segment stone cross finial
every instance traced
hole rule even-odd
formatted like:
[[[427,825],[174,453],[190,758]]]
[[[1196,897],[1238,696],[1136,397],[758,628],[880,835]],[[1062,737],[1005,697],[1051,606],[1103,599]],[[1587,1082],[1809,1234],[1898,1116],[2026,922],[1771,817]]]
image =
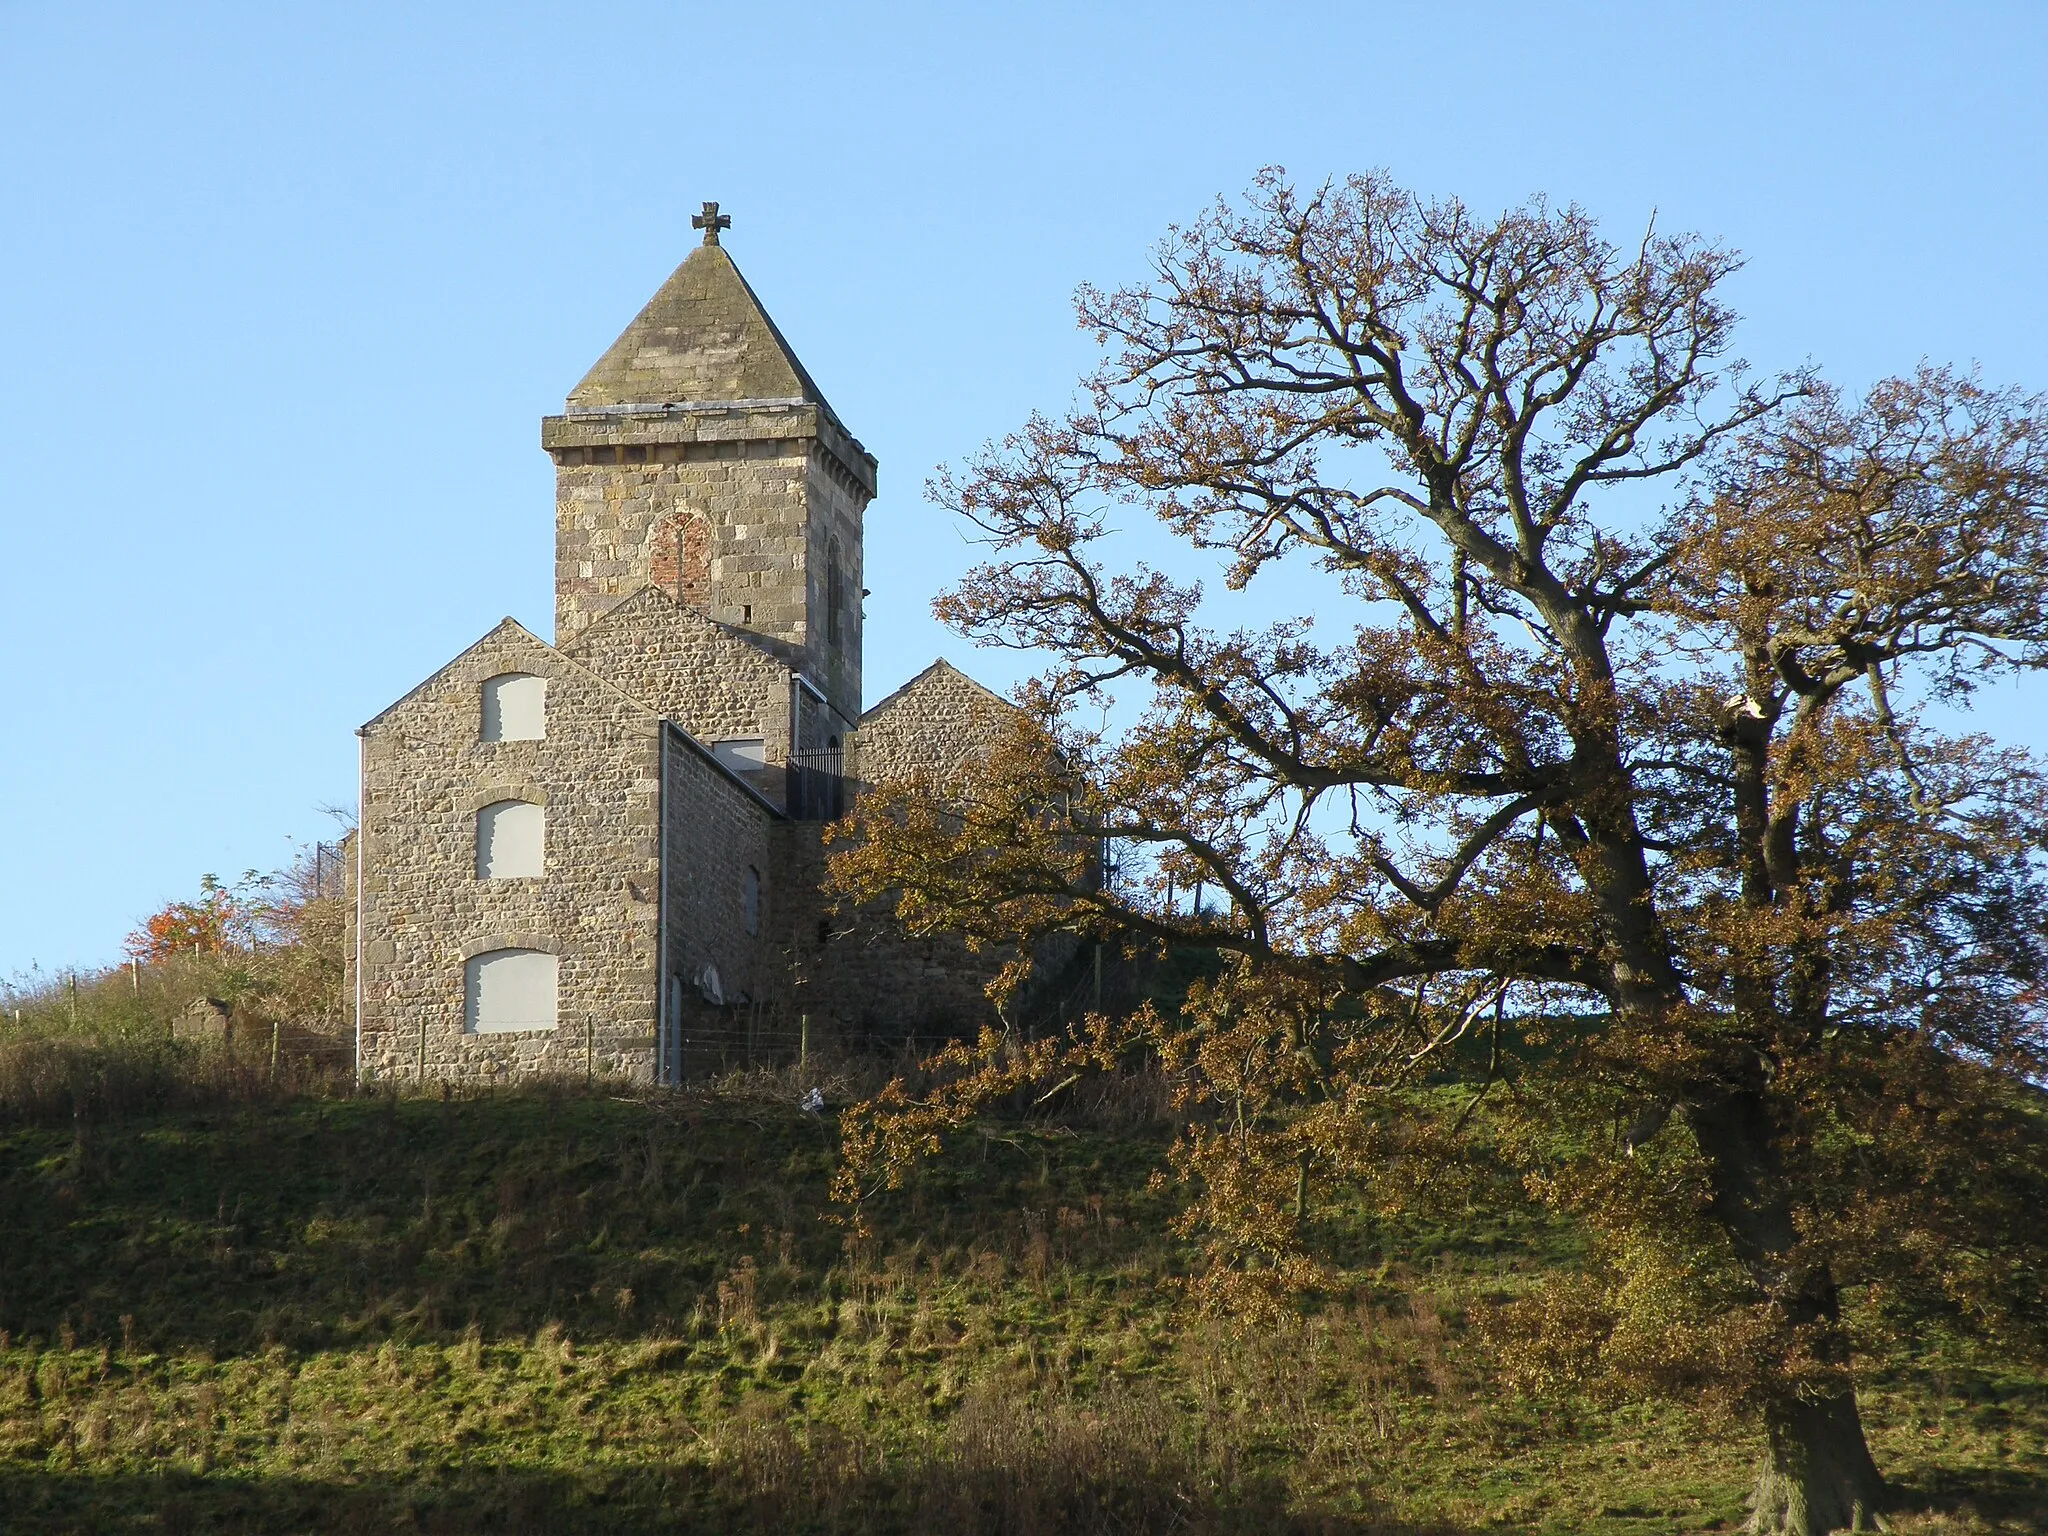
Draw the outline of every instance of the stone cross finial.
[[[719,231],[730,227],[732,223],[731,216],[719,214],[719,202],[707,201],[702,204],[703,213],[691,217],[691,227],[704,231],[704,245],[716,246],[720,244]]]

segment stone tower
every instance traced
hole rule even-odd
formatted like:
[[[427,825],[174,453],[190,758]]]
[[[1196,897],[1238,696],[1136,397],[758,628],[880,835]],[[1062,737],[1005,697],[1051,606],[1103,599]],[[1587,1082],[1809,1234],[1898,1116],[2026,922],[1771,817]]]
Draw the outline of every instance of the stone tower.
[[[903,931],[887,902],[849,916],[826,888],[824,821],[842,816],[863,782],[917,775],[957,780],[1004,726],[1004,702],[940,663],[861,715],[863,520],[876,486],[876,462],[845,429],[717,241],[723,221],[709,204],[698,222],[706,237],[549,419],[541,437],[557,468],[556,634],[552,644],[508,617],[361,726],[361,815],[352,864],[353,927],[345,980],[355,1004],[357,1070],[375,1081],[498,1080],[521,1073],[605,1073],[670,1083],[752,1058],[771,1034],[801,1055],[813,1026],[856,1036],[968,1028],[987,1017],[985,986],[1002,956]]]
[[[566,645],[612,606],[650,585],[772,650],[816,689],[817,717],[798,727],[796,746],[825,745],[853,727],[860,714],[863,514],[876,489],[876,461],[844,428],[716,237],[723,222],[707,205],[704,243],[693,251],[569,395],[563,414],[543,419],[542,441],[557,467],[556,645]]]

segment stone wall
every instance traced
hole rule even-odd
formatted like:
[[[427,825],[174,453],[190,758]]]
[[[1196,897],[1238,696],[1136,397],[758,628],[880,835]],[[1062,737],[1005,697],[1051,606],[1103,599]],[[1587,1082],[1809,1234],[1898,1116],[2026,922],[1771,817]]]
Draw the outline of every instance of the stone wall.
[[[791,925],[792,978],[808,1012],[852,1040],[893,1040],[970,1030],[994,1015],[984,990],[1007,956],[994,951],[973,952],[957,936],[911,937],[896,920],[889,900],[856,909],[823,893],[830,848],[815,825],[791,824],[778,828],[778,880],[791,891],[820,893],[804,917]],[[991,745],[1015,708],[941,660],[860,717],[853,770],[865,785],[923,774],[942,783],[967,770]]]
[[[786,762],[790,743],[791,675],[787,667],[747,637],[683,607],[657,589],[647,588],[617,605],[561,648],[566,653],[706,744],[732,738],[761,737],[769,770],[748,778],[753,787],[781,805],[786,779],[779,766]]]
[[[666,585],[671,595],[731,627],[751,631],[793,666],[817,678],[849,719],[858,706],[861,513],[874,489],[874,462],[820,404],[731,402],[570,414],[543,421],[543,443],[557,464],[556,641],[565,645],[611,607],[649,585]],[[846,576],[841,644],[826,646],[825,551],[836,536],[844,553]]]
[[[806,497],[810,511],[806,591],[811,619],[807,628],[810,675],[820,684],[832,708],[849,724],[859,717],[862,692],[863,513],[873,487],[856,481],[835,456],[820,447],[813,450],[807,465]],[[836,542],[840,557],[841,613],[837,641],[830,633],[830,553]]]
[[[538,1070],[652,1074],[657,972],[661,724],[652,712],[508,620],[364,728],[361,818],[363,955],[358,1070],[371,1081],[425,1077],[485,1079]],[[474,1035],[464,1033],[464,961],[478,953],[508,947],[544,949],[559,956],[558,1025],[553,1031]],[[486,881],[475,874],[475,812],[507,797],[546,806],[545,877]],[[480,741],[481,684],[506,671],[548,678],[546,738],[538,741]]]
[[[666,1007],[670,1033],[663,1060],[674,1060],[675,1026],[682,1017],[697,1017],[704,1002],[699,981],[704,965],[714,965],[726,1007],[776,991],[780,981],[777,935],[788,926],[791,893],[781,886],[772,847],[774,828],[783,824],[774,809],[717,764],[702,747],[678,730],[667,728],[663,758],[663,908],[667,975],[673,980]],[[758,873],[760,888],[752,932],[745,918],[745,877],[749,868]]]
[[[858,735],[858,773],[866,785],[923,776],[941,785],[954,779],[990,750],[1008,721],[1016,716],[1016,707],[940,659],[862,715]]]
[[[805,479],[809,448],[794,419],[794,410],[690,413],[691,440],[572,444],[557,448],[557,640],[565,643],[617,602],[655,581],[655,568],[679,569],[679,556],[666,546],[683,538],[692,514],[708,524],[708,615],[799,647],[805,642],[802,570],[806,551]],[[576,436],[594,435],[578,418]]]
[[[984,990],[1005,957],[992,951],[973,953],[956,935],[911,938],[893,916],[893,903],[887,900],[855,908],[824,891],[830,845],[822,844],[822,830],[817,824],[785,823],[778,828],[777,881],[791,893],[787,974],[795,1006],[851,1044],[897,1041],[912,1035],[928,1038],[969,1031],[995,1016]]]
[[[342,876],[343,927],[342,944],[343,965],[342,992],[348,1059],[352,1065],[356,1054],[358,955],[360,935],[358,924],[359,905],[358,894],[359,830],[351,829],[343,838],[340,845]]]

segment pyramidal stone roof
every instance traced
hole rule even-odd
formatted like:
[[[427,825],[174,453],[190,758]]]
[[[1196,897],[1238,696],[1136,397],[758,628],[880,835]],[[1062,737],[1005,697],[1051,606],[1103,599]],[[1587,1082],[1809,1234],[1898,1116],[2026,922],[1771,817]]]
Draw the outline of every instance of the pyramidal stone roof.
[[[688,256],[569,395],[569,408],[719,401],[799,401],[824,405],[824,398],[722,246],[706,242]]]

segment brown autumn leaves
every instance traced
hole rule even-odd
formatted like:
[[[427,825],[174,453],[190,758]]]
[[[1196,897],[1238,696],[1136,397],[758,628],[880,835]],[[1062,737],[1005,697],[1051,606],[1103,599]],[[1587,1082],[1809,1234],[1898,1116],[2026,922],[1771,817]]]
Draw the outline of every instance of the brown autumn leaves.
[[[994,1096],[1150,1051],[1178,1084],[1184,1126],[1171,1165],[1216,1295],[1268,1303],[1321,1277],[1317,1202],[1340,1185],[1393,1208],[1505,1176],[1594,1234],[1586,1276],[1492,1319],[1506,1362],[1524,1376],[1710,1394],[1762,1412],[1781,1466],[1806,1465],[1815,1521],[1876,1496],[1856,1461],[1853,1371],[1889,1330],[1943,1322],[2040,1349],[2048,1329],[2041,1082],[2048,1071],[2040,769],[2018,749],[1938,725],[1984,681],[2048,658],[2048,403],[1928,366],[1852,400],[1811,373],[1759,382],[1731,358],[1734,317],[1718,295],[1736,260],[1699,239],[1656,234],[1617,248],[1581,212],[1534,203],[1490,221],[1368,176],[1299,194],[1276,173],[1161,244],[1147,282],[1078,298],[1104,359],[1067,417],[1040,417],[936,483],[935,497],[985,535],[990,558],[937,606],[961,634],[1044,659],[1016,736],[973,783],[897,785],[869,799],[835,874],[856,898],[896,900],[905,922],[1031,953],[1051,936],[1217,957],[1181,1012],[1091,1019],[1064,1037],[993,1033],[951,1052],[929,1096],[896,1089],[848,1118],[847,1194],[883,1187]],[[1316,618],[1240,626],[1237,597],[1303,565],[1316,569]],[[1210,594],[1129,554],[1132,529],[1214,562],[1228,590]]]

